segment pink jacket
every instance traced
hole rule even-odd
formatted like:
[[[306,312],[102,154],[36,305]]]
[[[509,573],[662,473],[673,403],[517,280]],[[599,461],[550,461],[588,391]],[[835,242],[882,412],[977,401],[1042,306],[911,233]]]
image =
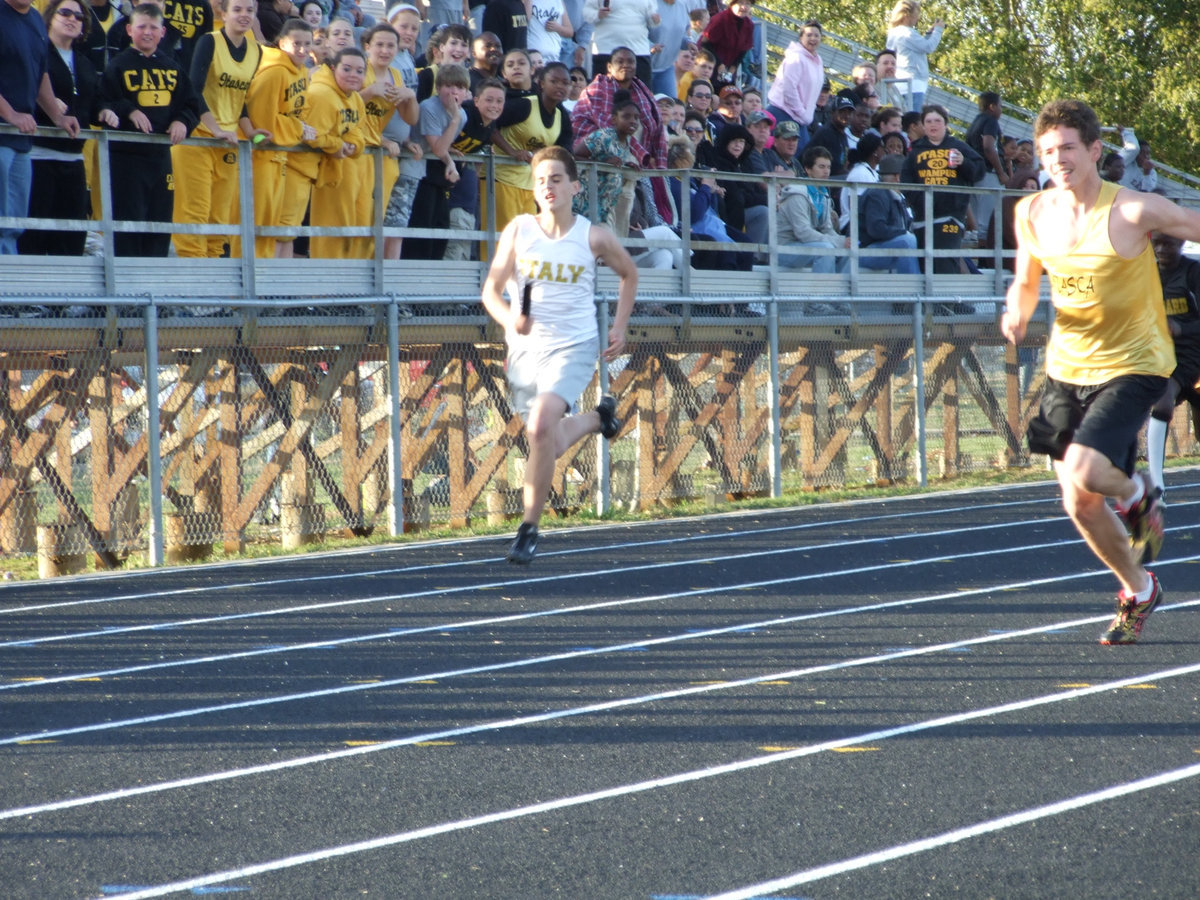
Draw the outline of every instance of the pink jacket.
[[[800,124],[806,126],[812,122],[815,108],[825,77],[823,64],[819,56],[811,53],[798,42],[794,41],[789,44],[767,96],[767,102],[783,110]]]

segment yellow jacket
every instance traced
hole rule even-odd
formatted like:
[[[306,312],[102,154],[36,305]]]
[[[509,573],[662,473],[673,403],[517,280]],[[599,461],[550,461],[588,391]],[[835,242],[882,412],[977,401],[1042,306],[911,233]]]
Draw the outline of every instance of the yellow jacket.
[[[292,154],[288,164],[313,180],[318,187],[333,187],[342,181],[342,158],[332,156],[347,142],[353,143],[355,148],[352,156],[360,155],[365,145],[365,104],[357,93],[346,94],[337,86],[331,70],[326,66],[321,66],[311,79],[302,117],[318,134],[307,144],[327,154],[321,157],[310,154]]]

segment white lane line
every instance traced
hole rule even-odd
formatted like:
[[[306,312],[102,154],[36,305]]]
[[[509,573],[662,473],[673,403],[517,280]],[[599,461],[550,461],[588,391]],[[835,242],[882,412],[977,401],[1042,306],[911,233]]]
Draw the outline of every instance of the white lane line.
[[[449,729],[252,766],[116,790],[0,811],[0,821],[157,793],[216,783],[387,751],[419,743],[443,740],[612,711],[641,705],[742,688],[768,682],[831,673],[1043,634],[1048,634],[1107,621],[1108,614],[923,647],[891,651],[875,655],[713,684],[692,685],[672,690]],[[1160,607],[1161,613],[1200,605],[1200,598]],[[955,597],[957,593],[946,593],[945,597]],[[1087,693],[1090,688],[1076,689]]]
[[[473,667],[437,672],[429,672],[363,684],[339,685],[335,687],[180,710],[157,714],[26,734],[0,739],[0,746],[94,732],[141,726],[170,720],[319,698],[342,694],[383,689],[425,681],[467,676],[678,642],[704,639],[713,636],[740,632],[754,628],[836,616],[848,615],[1035,586],[1061,580],[1070,580],[1107,574],[1107,569],[985,587],[966,591],[958,590],[922,597],[809,613],[763,621],[746,623],[694,633],[686,633],[604,647],[576,650]],[[600,606],[637,604],[715,593],[729,588],[705,588],[604,603]],[[43,685],[46,681],[3,686],[12,689]],[[829,573],[813,573],[794,580],[827,578]],[[61,677],[55,681],[77,681],[86,676]],[[890,564],[872,568],[890,568],[921,563]],[[734,585],[735,591],[761,585]],[[308,647],[327,647],[328,642],[304,645]],[[538,614],[523,614],[515,618],[524,618]]]
[[[935,849],[976,837],[1059,815],[1113,799],[1179,782],[1200,775],[1200,762],[1180,769],[1172,770],[997,818],[980,822],[930,837],[905,843],[850,859],[832,863],[754,885],[710,896],[707,900],[747,900],[768,895],[779,891]]]
[[[829,504],[724,511],[679,517],[670,521],[683,524],[743,518],[768,518],[809,509],[851,508],[974,496],[981,494],[1011,494],[1022,490],[1054,487],[1053,482],[1032,482],[1006,486],[973,488],[843,501]],[[248,588],[322,580],[338,576],[315,576],[248,582],[236,582],[217,586],[155,591],[137,595],[121,594],[33,606],[0,608],[0,616],[36,610],[135,599],[191,594],[216,589]],[[503,535],[484,535],[398,544],[390,544],[306,554],[305,561],[335,561],[340,558],[374,554],[397,554],[420,549],[456,548],[503,539]],[[1053,497],[999,502],[849,519],[843,521],[783,526],[787,528],[806,528],[909,516],[920,517],[949,512],[1058,502],[1056,493]],[[87,587],[94,583],[161,577],[170,570],[150,568],[79,576],[72,581],[75,587]],[[582,532],[602,533],[614,530],[641,530],[660,526],[662,521],[645,520],[569,526],[554,529],[554,534],[573,535]],[[178,572],[211,577],[213,572],[280,564],[279,557],[192,565]],[[494,564],[496,558],[395,568],[359,574],[392,574],[458,565]],[[0,595],[45,588],[39,582],[0,583]],[[602,545],[559,551],[545,551],[541,556],[571,555],[603,550]],[[1173,486],[1177,491],[1200,485],[1194,484]],[[668,538],[666,542],[708,538]],[[644,544],[634,542],[620,546],[636,547]],[[647,546],[663,542],[649,541]]]
[[[563,615],[653,601],[760,587],[779,582],[754,582],[697,589],[689,591],[535,611],[382,631],[342,638],[334,638],[186,659],[50,677],[33,682],[25,681],[0,684],[0,692],[101,677],[309,649],[332,647],[419,634],[497,625],[550,616]],[[94,637],[136,631],[162,631],[179,625],[160,623],[153,625],[131,626],[73,635],[60,635],[0,643],[0,648],[66,641],[72,637]],[[317,606],[386,602],[498,588],[494,583],[453,588],[437,588],[386,597],[355,598]],[[847,569],[796,576],[796,580],[864,573],[875,569],[896,566],[932,564],[960,558],[943,556],[857,569]],[[891,536],[850,541],[839,541],[800,548],[805,552],[890,542]],[[200,620],[188,620],[187,624],[208,624],[261,615],[276,615],[308,609],[295,607],[288,610],[231,615]],[[681,564],[677,561],[637,567],[605,570],[606,575]],[[707,565],[731,559],[742,559],[761,554],[748,553],[708,558],[700,564]],[[1080,543],[1080,538],[1036,545],[1040,550]],[[988,555],[1029,550],[1027,545],[1014,550],[991,548],[981,553]],[[955,529],[951,534],[1004,527],[990,524],[973,529]],[[559,580],[563,575],[526,579],[522,583]],[[796,547],[779,551],[761,551],[766,554],[799,552]],[[580,578],[595,573],[578,573]],[[510,586],[512,582],[504,582],[500,587]]]
[[[563,581],[575,583],[584,578],[601,577],[609,579],[617,575],[679,567],[693,567],[729,561],[808,553],[823,550],[943,537],[975,532],[1003,530],[1015,527],[1012,523],[994,523],[986,525],[824,543],[706,557],[702,560],[671,559],[666,561],[575,572],[436,588],[397,594],[377,595],[270,609],[128,626],[121,626],[64,634],[49,635],[0,642],[0,648],[26,647],[100,637],[167,630],[260,618],[275,617],[361,605],[490,590],[509,589],[526,585]],[[1055,520],[1035,520],[1018,525],[1044,524]],[[729,541],[739,536],[726,533],[720,536]],[[1076,538],[1063,543],[1082,543]],[[340,575],[341,580],[355,576]]]
[[[330,648],[420,634],[508,624],[535,618],[586,612],[615,607],[708,594],[722,590],[742,590],[770,583],[752,583],[719,587],[569,607],[415,627],[395,629],[342,638],[334,638],[183,659],[59,675],[29,680],[0,683],[0,692],[36,688],[88,679],[110,677],[308,650]],[[937,557],[905,563],[888,563],[885,567],[939,563],[964,557]],[[867,572],[868,568],[800,576],[797,580]],[[437,594],[440,589],[399,595],[393,599],[412,599]],[[1036,545],[1043,550],[1082,542],[1078,538],[1066,541]],[[844,541],[825,545],[814,545],[804,549],[816,550],[849,546],[853,543]],[[865,539],[859,543],[885,542],[891,538]],[[1192,526],[1176,526],[1165,531],[1190,530]],[[983,555],[1012,551],[991,549]],[[371,600],[355,600],[346,602],[383,602],[376,598]],[[462,591],[466,588],[445,589],[446,593]],[[154,630],[162,630],[165,626],[142,626]],[[19,647],[24,641],[15,641],[10,643]],[[478,586],[480,590],[493,586]],[[1030,548],[1022,547],[1016,551],[1023,551]],[[959,529],[956,534],[970,529]]]
[[[118,895],[123,900],[143,900],[226,882],[399,845],[435,836],[546,813],[750,770],[846,747],[875,742],[1076,699],[1150,681],[1160,681],[1200,673],[1200,662],[1191,665],[1141,674],[1137,676],[940,717],[917,723],[893,727],[804,747],[580,794],[365,840],[303,853]]]
[[[599,648],[586,648],[486,665],[327,688],[185,709],[156,714],[0,738],[0,747],[31,741],[52,739],[81,734],[144,726],[160,722],[352,693],[390,688],[418,682],[481,674],[686,641],[815,619],[858,614],[949,599],[1011,590],[1064,581],[1106,575],[1108,570],[1102,569],[979,588],[789,616],[692,633],[679,634]],[[726,590],[744,590],[772,584],[797,582],[878,569],[916,566],[944,560],[934,559],[886,564],[835,573],[812,573],[791,578],[719,588],[709,588],[608,602],[594,606],[611,607],[704,595]],[[1157,562],[1156,568],[1199,560],[1199,555]],[[52,680],[13,683],[6,688],[38,687]],[[305,645],[310,648],[325,648],[341,642],[324,641]],[[85,676],[76,675],[57,678],[52,681],[78,681]],[[1017,547],[1004,552],[1024,552],[1029,547]],[[1002,552],[991,550],[955,558]],[[515,618],[530,618],[541,614],[529,613]]]
[[[176,597],[230,590],[263,588],[293,584],[309,584],[348,578],[362,578],[433,571],[450,568],[457,570],[468,566],[495,565],[502,556],[473,560],[458,560],[448,563],[414,565],[356,572],[250,581],[153,591],[137,594],[125,594],[28,606],[0,608],[0,616],[59,608],[153,598]],[[717,533],[600,545],[562,550],[548,550],[539,554],[539,558],[563,557],[598,552],[635,550],[650,547],[734,538],[864,523],[913,518],[1059,502],[1057,497],[1011,501],[796,524]],[[503,536],[491,535],[462,542],[497,541]],[[726,518],[731,513],[720,513],[707,517],[696,517],[701,520]],[[883,498],[878,501],[851,501],[845,505],[912,498]],[[556,529],[555,534],[571,533],[584,529]],[[794,512],[796,508],[761,511],[771,513]],[[1057,516],[1037,521],[1054,522],[1066,518]],[[1177,508],[1200,501],[1172,504]],[[405,546],[397,548],[378,548],[385,550],[412,548]],[[188,568],[188,575],[201,570]],[[588,531],[606,526],[589,526]],[[752,514],[739,511],[736,516]],[[621,523],[632,525],[644,523]]]

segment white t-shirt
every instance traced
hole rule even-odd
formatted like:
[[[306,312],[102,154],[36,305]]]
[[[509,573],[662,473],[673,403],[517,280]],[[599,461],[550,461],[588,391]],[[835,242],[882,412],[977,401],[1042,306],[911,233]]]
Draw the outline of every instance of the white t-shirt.
[[[520,304],[526,282],[532,284],[530,313],[534,322],[529,335],[520,335],[510,329],[505,336],[512,349],[553,350],[599,339],[595,302],[596,259],[589,242],[591,221],[579,215],[567,234],[558,239],[548,238],[534,215],[524,214],[513,220],[516,225],[514,274],[506,286],[511,302]]]
[[[557,33],[547,31],[545,27],[546,23],[553,20],[561,20],[564,9],[562,0],[532,0],[532,14],[528,20],[526,49],[540,51],[545,62],[559,61],[561,51],[562,37]]]
[[[625,46],[634,52],[635,56],[649,56],[651,45],[649,30],[652,26],[652,17],[657,15],[657,0],[610,0],[609,14],[600,19],[600,0],[586,0],[584,10],[585,21],[595,24],[592,43],[592,53],[611,54],[616,47]]]

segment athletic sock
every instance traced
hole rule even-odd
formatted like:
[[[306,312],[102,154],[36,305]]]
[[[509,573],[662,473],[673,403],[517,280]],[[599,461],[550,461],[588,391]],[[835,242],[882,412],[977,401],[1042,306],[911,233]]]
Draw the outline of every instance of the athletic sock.
[[[1165,489],[1164,475],[1163,471],[1168,429],[1168,423],[1152,416],[1149,421],[1147,435],[1147,453],[1149,473],[1154,484],[1160,489]]]
[[[1148,583],[1146,588],[1132,595],[1135,602],[1139,604],[1147,602],[1152,595],[1154,588],[1154,582],[1152,578],[1148,578]]]

